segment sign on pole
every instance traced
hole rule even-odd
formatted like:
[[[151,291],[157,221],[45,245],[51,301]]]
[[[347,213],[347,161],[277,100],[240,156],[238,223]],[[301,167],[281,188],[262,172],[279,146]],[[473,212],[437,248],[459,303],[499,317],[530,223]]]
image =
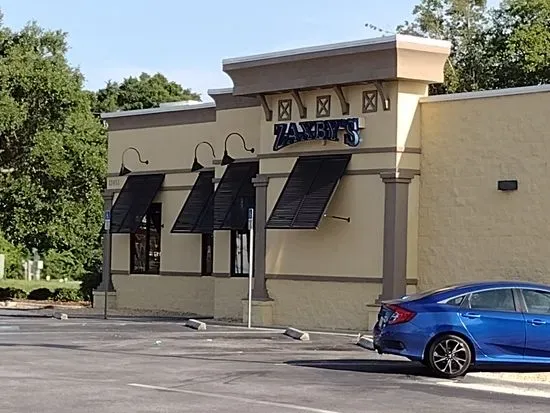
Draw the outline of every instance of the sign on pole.
[[[106,210],[104,216],[104,227],[106,231],[108,231],[110,230],[111,220],[111,214],[110,210]]]
[[[254,244],[254,209],[249,207],[248,214],[248,218],[249,240],[250,245],[249,260],[249,271],[248,306],[248,328],[251,328],[251,322],[252,300],[252,288],[253,270]]]

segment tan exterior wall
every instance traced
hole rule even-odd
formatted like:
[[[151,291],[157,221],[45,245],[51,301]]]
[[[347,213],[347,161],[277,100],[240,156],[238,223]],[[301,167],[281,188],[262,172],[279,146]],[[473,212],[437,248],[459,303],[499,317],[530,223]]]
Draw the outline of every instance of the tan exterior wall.
[[[547,114],[550,103],[550,92],[508,96],[427,103],[422,103],[422,169],[419,216],[419,259],[420,288],[427,288],[463,281],[489,279],[516,279],[550,282],[550,214],[550,180],[548,143],[550,139],[550,121]],[[505,193],[497,190],[497,181],[503,179],[518,179],[519,191]]]
[[[294,99],[292,105],[292,119],[288,121],[278,121],[278,100],[292,99],[292,94],[281,94],[268,96],[267,101],[273,112],[273,118],[271,122],[262,121],[260,131],[261,135],[260,154],[267,154],[277,153],[296,154],[305,151],[322,151],[348,148],[340,142],[330,142],[312,141],[293,144],[276,152],[272,148],[274,140],[273,125],[277,123],[298,122],[302,120],[316,120],[316,96],[331,95],[331,117],[322,119],[335,119],[351,117],[364,117],[367,126],[361,131],[362,141],[358,148],[374,148],[395,146],[397,129],[397,110],[384,111],[378,101],[378,111],[371,113],[362,113],[362,97],[363,91],[371,91],[376,90],[375,85],[364,85],[358,86],[342,87],[343,92],[350,106],[350,115],[342,115],[340,103],[335,93],[329,90],[306,91],[300,92],[300,96],[307,109],[307,119],[301,119],[297,105]],[[389,97],[394,103],[397,98],[397,82],[388,82],[385,86]]]
[[[238,278],[215,278],[215,285],[214,317],[218,319],[242,320],[242,299],[248,298],[248,278],[236,277]]]
[[[300,96],[307,107],[307,119],[301,119],[294,101],[291,122],[316,119],[316,96],[331,94],[331,118],[360,117],[365,121],[359,152],[354,154],[348,168],[328,207],[327,214],[351,218],[351,223],[324,217],[317,231],[281,230],[268,230],[266,259],[267,289],[273,301],[273,324],[300,326],[304,328],[334,328],[365,329],[368,325],[368,304],[373,304],[382,290],[385,186],[379,172],[396,168],[418,170],[420,166],[420,117],[417,109],[418,99],[427,92],[424,84],[389,82],[384,87],[391,101],[391,110],[385,112],[379,95],[377,113],[362,113],[362,93],[376,89],[374,85],[344,87],[343,91],[350,105],[350,115],[342,115],[340,103],[334,92],[325,90],[301,92]],[[129,146],[137,147],[144,158],[150,161],[149,165],[140,165],[132,152],[128,152],[124,162],[132,171],[161,171],[167,173],[162,190],[154,201],[162,202],[161,275],[123,275],[129,271],[129,235],[113,235],[112,264],[118,307],[153,309],[167,309],[213,316],[224,319],[240,319],[242,315],[242,299],[247,297],[247,278],[227,278],[230,265],[230,231],[215,231],[214,236],[214,277],[199,277],[201,249],[200,235],[170,233],[173,224],[196,178],[197,174],[181,171],[191,167],[194,146],[205,139],[214,145],[217,160],[213,163],[210,148],[201,145],[198,152],[199,162],[208,167],[214,164],[216,178],[221,178],[226,168],[218,165],[223,153],[225,135],[237,131],[245,137],[247,146],[256,148],[254,155],[246,152],[237,136],[228,139],[228,151],[233,158],[260,158],[260,173],[269,175],[267,210],[269,215],[298,156],[305,151],[353,150],[341,143],[313,141],[295,144],[276,152],[272,150],[274,139],[273,124],[278,123],[277,102],[292,95],[268,96],[268,103],[274,112],[273,122],[266,122],[261,107],[243,108],[218,111],[215,122],[196,124],[113,131],[109,137],[109,189],[121,189],[125,179],[117,176],[122,151]],[[417,176],[409,187],[409,210],[407,276],[413,282],[417,276],[417,260],[418,206],[420,182]],[[280,275],[288,277],[299,276],[355,277],[368,278],[367,282],[299,281],[272,278]]]
[[[115,275],[113,277],[113,283],[117,293],[116,301],[118,308],[177,311],[211,317],[214,313],[214,277],[193,277],[150,275]]]
[[[382,284],[372,283],[340,282],[299,281],[287,280],[268,280],[267,284],[271,297],[276,301],[273,310],[273,324],[282,326],[291,325],[299,328],[312,329],[333,329],[365,331],[372,327],[372,320],[369,320],[369,310],[368,305],[372,305],[382,292]],[[407,286],[407,294],[416,293],[416,286]]]
[[[353,176],[344,176],[327,209],[327,214],[351,218],[350,223],[335,219],[323,218],[318,230],[267,230],[266,274],[293,274],[368,277],[382,277],[382,265],[384,210],[384,185],[379,176]],[[268,211],[272,210],[286,179],[271,179],[268,188]]]

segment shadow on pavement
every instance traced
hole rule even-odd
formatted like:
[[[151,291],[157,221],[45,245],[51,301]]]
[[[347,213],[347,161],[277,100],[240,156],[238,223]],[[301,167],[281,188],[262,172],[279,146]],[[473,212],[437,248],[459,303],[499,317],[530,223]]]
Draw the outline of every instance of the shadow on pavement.
[[[394,360],[351,359],[336,359],[334,360],[297,360],[285,362],[286,364],[294,366],[335,370],[361,372],[366,373],[389,374],[396,374],[418,376],[433,377],[429,369],[418,363],[408,361]]]
[[[0,319],[5,318],[36,319],[34,318],[52,318],[55,312],[64,313],[68,314],[70,319],[98,320],[105,321],[103,314],[90,314],[74,313],[69,310],[61,308],[54,309],[42,309],[38,310],[34,309],[0,309]],[[116,314],[108,316],[107,321],[142,322],[184,322],[192,318],[199,320],[209,320],[213,318],[211,316],[169,315],[152,316],[146,315],[119,315]]]

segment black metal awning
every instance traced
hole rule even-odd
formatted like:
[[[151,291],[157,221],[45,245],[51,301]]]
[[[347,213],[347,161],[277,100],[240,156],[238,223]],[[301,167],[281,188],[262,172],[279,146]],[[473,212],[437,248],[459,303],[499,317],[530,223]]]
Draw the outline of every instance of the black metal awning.
[[[289,176],[266,224],[266,228],[275,229],[316,229],[340,180],[344,173],[351,158],[351,154],[338,155],[304,156],[298,158]]]
[[[198,176],[173,226],[171,230],[172,233],[211,233],[213,230],[213,203],[214,185],[213,180],[215,175],[213,171],[201,171]]]
[[[251,180],[258,174],[259,168],[259,161],[250,161],[248,162],[235,162],[228,165],[216,189],[214,196],[214,217],[213,230],[247,229],[248,209],[255,207],[255,189]]]
[[[111,209],[111,233],[132,233],[136,231],[147,211],[150,205],[159,191],[165,178],[165,174],[142,174],[128,176],[114,204]]]

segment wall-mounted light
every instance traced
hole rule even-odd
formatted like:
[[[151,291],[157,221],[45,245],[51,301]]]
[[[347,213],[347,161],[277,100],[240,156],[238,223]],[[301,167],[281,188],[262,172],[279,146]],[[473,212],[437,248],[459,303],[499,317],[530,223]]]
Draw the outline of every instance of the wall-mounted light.
[[[518,189],[518,181],[516,180],[499,180],[497,186],[498,190],[503,191],[514,191]]]
[[[130,150],[131,150],[135,151],[138,156],[138,159],[140,163],[147,165],[149,164],[149,160],[142,160],[140,152],[134,147],[127,147],[123,152],[121,158],[121,167],[119,172],[119,176],[123,176],[133,172],[130,170],[125,166],[124,159],[125,154]]]
[[[229,138],[233,135],[234,135],[238,136],[241,140],[243,144],[244,149],[250,153],[254,153],[254,148],[250,148],[250,149],[246,147],[246,143],[244,138],[241,134],[234,132],[226,136],[224,143],[224,153],[223,157],[221,161],[221,165],[224,166],[234,162],[234,158],[228,155],[227,148],[227,142]]]
[[[191,172],[194,172],[204,168],[204,166],[198,162],[197,155],[197,151],[198,147],[202,144],[206,144],[207,145],[211,148],[212,152],[213,158],[215,158],[215,152],[213,147],[210,143],[206,141],[202,141],[195,146],[194,151],[194,160],[191,168]]]

